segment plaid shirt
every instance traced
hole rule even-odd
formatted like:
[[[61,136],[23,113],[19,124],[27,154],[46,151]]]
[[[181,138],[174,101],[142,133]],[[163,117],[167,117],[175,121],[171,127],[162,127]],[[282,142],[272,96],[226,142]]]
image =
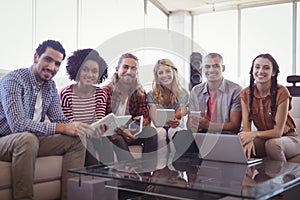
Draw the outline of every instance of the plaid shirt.
[[[62,123],[70,122],[64,115],[61,108],[58,94],[55,83],[51,80],[40,85],[34,76],[32,67],[30,68],[24,68],[13,71],[1,78],[0,83],[0,136],[28,131],[33,133],[38,136],[46,136],[55,134],[56,123],[48,123],[44,122],[46,114],[51,122]],[[42,89],[42,97],[43,101],[42,106],[42,116],[40,122],[32,120],[34,115],[36,101],[38,92]]]
[[[125,114],[128,115],[132,115],[132,118],[143,115],[144,118],[143,125],[146,126],[150,124],[149,110],[147,104],[146,95],[145,91],[143,91],[143,95],[139,95],[137,91],[134,91],[130,98],[126,107],[126,111]],[[105,88],[107,92],[107,100],[106,115],[112,112],[115,113],[117,109],[120,102],[120,95],[117,95],[116,92],[113,92],[113,88],[109,85],[105,87]]]

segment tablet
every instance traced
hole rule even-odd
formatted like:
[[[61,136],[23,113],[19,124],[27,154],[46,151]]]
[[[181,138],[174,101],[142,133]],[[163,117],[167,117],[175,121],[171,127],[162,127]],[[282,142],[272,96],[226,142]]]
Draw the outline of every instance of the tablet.
[[[190,110],[189,115],[194,117],[201,118],[201,111],[191,111]]]
[[[104,136],[111,136],[115,134],[114,130],[118,127],[119,127],[126,124],[130,119],[131,117],[131,115],[117,116],[112,113],[109,114],[103,118],[91,124],[92,127],[94,128],[98,127],[103,124],[107,124],[109,126],[107,131],[102,135]]]
[[[130,129],[134,129],[135,130],[131,131],[132,135],[136,136],[142,132],[143,126],[143,116],[142,114],[138,120],[133,120],[128,126]]]
[[[164,126],[167,121],[173,119],[175,114],[175,110],[173,109],[156,109],[156,116],[155,125],[159,127],[160,126]]]

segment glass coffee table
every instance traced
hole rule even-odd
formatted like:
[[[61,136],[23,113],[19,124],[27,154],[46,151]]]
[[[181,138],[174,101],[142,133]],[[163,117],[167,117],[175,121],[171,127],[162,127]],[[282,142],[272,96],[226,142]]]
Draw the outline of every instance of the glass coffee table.
[[[159,162],[157,158],[141,159],[136,159],[129,162],[118,162],[106,165],[97,165],[79,169],[73,169],[69,171],[80,175],[79,180],[84,176],[101,177],[116,180],[117,184],[107,184],[105,187],[147,196],[157,196],[172,199],[219,199],[231,197],[235,197],[239,199],[268,199],[300,184],[300,164],[296,163],[265,160],[252,166],[240,164],[222,162],[208,161],[200,159],[197,155],[191,154],[182,156],[169,162],[169,158],[159,159],[160,163],[168,163],[164,166],[156,167],[155,163]]]

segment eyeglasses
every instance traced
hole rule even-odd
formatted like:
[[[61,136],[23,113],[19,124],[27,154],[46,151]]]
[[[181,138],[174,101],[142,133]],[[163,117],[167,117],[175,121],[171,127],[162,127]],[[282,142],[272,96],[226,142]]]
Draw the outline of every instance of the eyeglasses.
[[[220,68],[220,64],[216,64],[210,65],[207,64],[203,67],[206,69],[210,69],[211,67],[215,69],[218,68]]]

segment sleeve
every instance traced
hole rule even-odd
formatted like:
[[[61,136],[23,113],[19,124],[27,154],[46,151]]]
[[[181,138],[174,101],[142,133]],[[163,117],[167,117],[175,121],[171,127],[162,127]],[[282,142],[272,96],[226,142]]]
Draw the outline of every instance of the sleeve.
[[[23,86],[25,86],[18,80],[22,80],[14,77],[6,77],[6,79],[2,82],[3,84],[1,89],[2,105],[6,116],[7,122],[9,126],[12,133],[18,133],[27,131],[35,134],[38,136],[52,135],[55,134],[55,128],[56,124],[54,123],[38,122],[34,121],[26,116],[25,109],[31,109],[24,107],[23,101],[29,100],[28,95],[31,95],[29,90],[25,90]],[[58,101],[58,106],[60,106]],[[58,96],[57,99],[58,100]]]
[[[189,94],[187,92],[183,92],[181,96],[181,99],[179,101],[179,105],[180,107],[186,105],[188,103],[189,99]]]
[[[143,115],[144,119],[144,124],[142,125],[146,126],[149,125],[150,122],[149,111],[147,103],[147,96],[145,92],[143,92],[143,95],[139,95],[136,91],[134,95],[135,97],[131,100],[133,100],[132,105],[130,106],[133,112],[129,112],[132,114],[132,117],[139,116],[139,115]]]
[[[106,107],[106,111],[105,115],[109,115],[107,114],[112,113],[112,88],[108,85],[102,88],[104,89],[106,94],[107,94]]]
[[[153,91],[149,91],[147,94],[147,104],[150,106],[156,106],[157,105],[154,101],[153,95]]]
[[[66,87],[62,89],[59,94],[61,107],[64,114],[69,120],[73,120],[72,103],[72,97],[70,93],[69,94],[70,88],[71,87]]]
[[[291,102],[291,98],[293,97],[291,97],[289,92],[287,88],[283,86],[280,86],[278,90],[277,97],[277,102],[278,102],[277,104],[279,105],[285,101],[287,100],[285,99],[290,99],[290,103]]]
[[[51,98],[51,102],[49,106],[49,108],[47,112],[47,116],[48,116],[51,122],[56,123],[69,123],[70,121],[64,114],[62,110],[62,109],[59,98],[58,92],[55,85],[54,87],[53,85],[52,89],[52,93],[51,91],[52,96],[49,98]]]
[[[104,117],[106,113],[106,109],[107,95],[106,90],[98,87],[96,89],[96,108],[95,113],[96,111],[96,117],[98,120],[103,118]]]
[[[242,88],[240,86],[236,86],[234,90],[232,96],[231,108],[231,112],[240,112],[241,110],[241,102],[240,95]]]
[[[248,105],[248,101],[249,91],[249,87],[248,87],[244,89],[243,89],[240,94],[240,100],[242,101],[247,105]]]
[[[197,99],[196,92],[196,87],[194,87],[191,92],[189,98],[188,103],[189,101],[189,105],[188,106],[190,111],[197,111],[199,110],[197,106],[196,105],[198,101]]]

